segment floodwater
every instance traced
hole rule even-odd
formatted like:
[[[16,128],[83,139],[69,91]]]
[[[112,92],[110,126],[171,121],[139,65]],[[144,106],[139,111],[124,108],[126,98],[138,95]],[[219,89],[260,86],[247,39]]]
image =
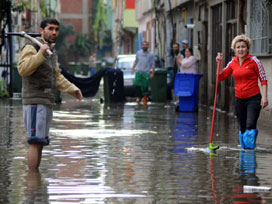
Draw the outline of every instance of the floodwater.
[[[7,204],[25,203],[30,204],[73,204],[170,204],[193,203],[272,203],[272,196],[271,191],[243,191],[243,185],[272,187],[272,143],[268,127],[259,128],[258,148],[254,151],[243,151],[238,145],[238,126],[235,118],[231,115],[220,112],[216,113],[214,136],[214,145],[220,145],[220,149],[214,154],[210,154],[207,150],[209,142],[212,111],[206,107],[200,107],[198,112],[175,112],[172,104],[149,103],[147,107],[131,102],[120,104],[100,104],[99,98],[87,98],[80,102],[65,96],[61,105],[55,107],[52,127],[50,132],[51,142],[49,146],[45,147],[39,173],[29,173],[27,167],[27,147],[22,116],[21,100],[0,100],[1,133],[0,142],[0,203]]]

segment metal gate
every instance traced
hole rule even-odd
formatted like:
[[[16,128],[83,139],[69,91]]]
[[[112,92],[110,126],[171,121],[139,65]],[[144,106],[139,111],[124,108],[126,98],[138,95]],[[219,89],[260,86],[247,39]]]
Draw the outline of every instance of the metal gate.
[[[12,23],[11,18],[11,4],[8,5],[10,6],[3,11],[0,12],[6,12],[6,21],[5,28],[7,25],[7,28],[3,29],[0,36],[1,40],[0,55],[1,55],[0,64],[0,97],[13,97],[13,68],[12,61],[13,63],[13,52],[12,39],[11,35],[6,35],[4,30],[8,30],[8,32],[12,32],[12,28],[11,23]]]

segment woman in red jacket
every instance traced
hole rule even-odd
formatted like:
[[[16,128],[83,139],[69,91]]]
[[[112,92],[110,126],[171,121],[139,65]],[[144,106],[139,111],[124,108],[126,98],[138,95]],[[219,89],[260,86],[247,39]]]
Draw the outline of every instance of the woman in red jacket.
[[[219,80],[221,81],[227,79],[231,75],[233,76],[235,83],[235,109],[238,119],[240,127],[239,135],[239,139],[242,149],[254,149],[256,146],[256,140],[258,132],[257,127],[257,122],[261,109],[266,107],[268,105],[267,92],[267,80],[265,72],[261,62],[257,58],[250,55],[249,52],[251,41],[249,38],[244,35],[239,35],[233,39],[231,47],[234,51],[236,56],[230,61],[224,69],[222,69],[222,62],[219,71]],[[223,55],[219,52],[216,58],[217,62],[222,61]],[[261,84],[262,90],[262,94],[258,85],[258,77]]]

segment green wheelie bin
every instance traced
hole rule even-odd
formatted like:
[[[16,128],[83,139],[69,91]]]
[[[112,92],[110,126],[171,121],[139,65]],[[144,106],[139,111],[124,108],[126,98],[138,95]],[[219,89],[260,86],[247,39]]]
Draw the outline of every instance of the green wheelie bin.
[[[166,102],[167,100],[167,69],[161,68],[156,68],[154,73],[154,77],[155,78],[151,79],[151,98],[152,102]]]

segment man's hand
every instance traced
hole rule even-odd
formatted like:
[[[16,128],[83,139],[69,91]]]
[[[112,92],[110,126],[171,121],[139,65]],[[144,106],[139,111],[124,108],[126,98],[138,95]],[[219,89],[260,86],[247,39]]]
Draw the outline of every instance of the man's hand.
[[[136,64],[134,63],[131,70],[131,74],[134,74],[135,70]]]
[[[154,78],[155,68],[156,67],[152,67],[150,77],[150,79],[153,79]]]
[[[83,96],[82,97],[81,89],[80,91],[79,89],[75,91],[76,97],[77,99],[82,100]]]
[[[45,55],[46,50],[50,48],[49,47],[47,44],[42,44],[40,47],[40,49],[43,55]]]

